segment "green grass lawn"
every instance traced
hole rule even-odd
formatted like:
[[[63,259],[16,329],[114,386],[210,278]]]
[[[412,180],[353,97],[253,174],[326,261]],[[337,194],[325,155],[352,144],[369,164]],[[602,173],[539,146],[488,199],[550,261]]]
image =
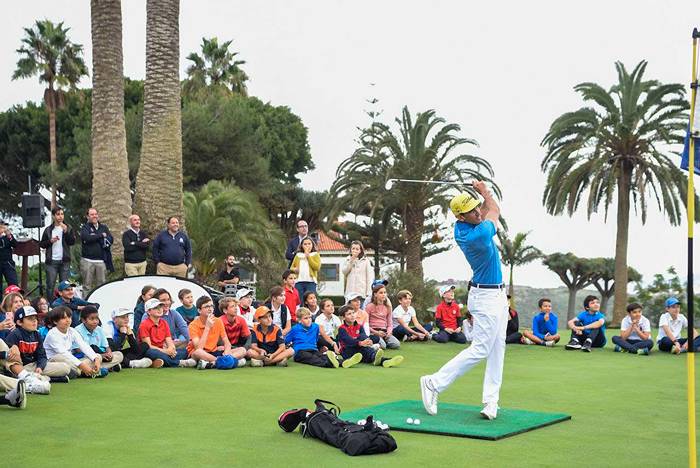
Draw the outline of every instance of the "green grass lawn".
[[[80,379],[66,385],[54,384],[51,396],[30,396],[26,411],[0,408],[5,438],[5,456],[0,466],[183,466],[368,466],[479,466],[502,467],[541,466],[628,466],[669,467],[687,465],[686,357],[655,352],[649,357],[613,353],[610,348],[588,354],[540,347],[511,345],[507,348],[501,407],[569,413],[574,419],[498,441],[490,441],[392,431],[399,448],[393,454],[354,458],[318,441],[302,439],[298,432],[286,434],[276,425],[277,416],[286,409],[311,406],[314,398],[330,399],[346,410],[399,399],[420,399],[418,376],[433,372],[463,347],[456,344],[405,344],[400,351],[406,359],[400,368],[386,369],[362,365],[352,369],[320,369],[292,363],[288,368],[246,368],[229,371],[180,369],[125,370],[101,380]],[[483,363],[441,395],[441,401],[480,404]]]

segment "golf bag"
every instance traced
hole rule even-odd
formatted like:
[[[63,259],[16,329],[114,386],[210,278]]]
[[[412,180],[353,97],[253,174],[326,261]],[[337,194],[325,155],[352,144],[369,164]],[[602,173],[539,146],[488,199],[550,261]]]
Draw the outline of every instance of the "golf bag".
[[[338,416],[340,408],[332,402],[319,399],[315,400],[316,410],[310,413],[306,410],[291,410],[282,414],[277,422],[286,432],[292,432],[301,422],[301,431],[303,436],[316,438],[340,449],[345,453],[352,456],[359,455],[386,453],[396,450],[397,446],[393,437],[386,431],[378,427],[374,422],[372,416],[367,417],[365,425],[360,425],[341,420]],[[325,408],[324,403],[329,405],[330,409]]]

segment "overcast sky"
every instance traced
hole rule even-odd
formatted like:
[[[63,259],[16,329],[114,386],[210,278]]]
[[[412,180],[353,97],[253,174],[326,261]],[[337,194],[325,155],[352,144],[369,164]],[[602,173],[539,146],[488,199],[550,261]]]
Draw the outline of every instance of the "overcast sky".
[[[462,135],[478,140],[480,147],[474,152],[492,163],[503,194],[502,210],[512,232],[531,231],[530,242],[546,252],[571,251],[580,256],[614,256],[615,239],[614,206],[605,224],[602,213],[587,221],[583,209],[571,218],[546,215],[541,202],[545,178],[539,169],[544,153],[539,144],[553,119],[582,105],[572,86],[583,81],[595,81],[607,87],[615,81],[614,61],[620,60],[631,69],[643,58],[649,61],[646,77],[688,85],[691,72],[691,30],[700,23],[695,1],[580,2],[344,1],[182,1],[180,24],[181,77],[186,67],[185,56],[198,49],[203,36],[230,40],[245,61],[251,94],[277,105],[288,105],[309,128],[309,140],[316,169],[302,178],[305,188],[321,190],[331,186],[337,165],[353,151],[358,127],[368,123],[366,98],[378,97],[384,120],[392,120],[406,104],[412,112],[435,109],[439,115],[462,126]],[[85,46],[86,62],[92,66],[89,1],[42,1],[6,2],[0,22],[0,109],[42,97],[42,89],[36,80],[10,81],[23,28],[44,17],[71,26],[70,39]],[[670,226],[658,211],[652,212],[645,226],[633,213],[630,227],[629,262],[647,278],[673,264],[685,275],[686,228]],[[143,79],[145,71],[145,0],[123,0],[124,72],[130,78]],[[467,279],[471,274],[462,254],[456,249],[424,261],[427,277]],[[546,287],[561,285],[557,277],[538,262],[516,270],[516,284]],[[91,86],[89,77],[80,85]]]

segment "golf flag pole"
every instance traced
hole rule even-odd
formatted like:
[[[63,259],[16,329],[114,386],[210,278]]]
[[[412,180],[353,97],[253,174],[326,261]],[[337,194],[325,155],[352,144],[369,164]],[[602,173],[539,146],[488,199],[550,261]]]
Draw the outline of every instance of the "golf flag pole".
[[[688,317],[688,336],[687,370],[688,442],[689,468],[696,468],[697,464],[696,443],[695,398],[695,353],[693,341],[694,319],[693,256],[693,244],[695,213],[695,192],[694,188],[695,158],[695,139],[699,137],[700,126],[696,121],[696,114],[698,79],[697,67],[698,63],[698,41],[700,34],[699,28],[694,28],[692,36],[693,41],[691,93],[689,131],[688,175],[687,198],[688,246],[687,299]]]

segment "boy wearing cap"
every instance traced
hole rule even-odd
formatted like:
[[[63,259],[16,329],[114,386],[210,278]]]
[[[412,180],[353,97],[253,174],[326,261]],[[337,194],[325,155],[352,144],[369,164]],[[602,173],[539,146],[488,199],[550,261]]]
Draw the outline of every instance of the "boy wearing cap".
[[[10,333],[5,341],[9,348],[19,353],[20,359],[13,361],[6,361],[5,368],[19,379],[26,381],[28,393],[49,393],[51,387],[47,384],[52,377],[56,381],[67,382],[70,369],[69,364],[58,362],[48,362],[43,344],[43,340],[38,333],[38,316],[35,310],[29,305],[16,310],[14,318],[17,327]]]
[[[294,354],[293,348],[287,348],[284,343],[284,339],[281,329],[272,322],[272,314],[267,306],[261,306],[256,309],[255,314],[256,325],[253,329],[251,346],[246,356],[251,359],[251,366],[255,367],[270,366],[274,365],[286,368],[288,359],[293,358]]]
[[[659,350],[676,354],[687,352],[688,346],[688,339],[681,337],[683,328],[688,328],[688,323],[687,319],[680,311],[680,301],[674,297],[666,299],[665,306],[666,313],[662,314],[659,320],[659,331],[657,339]],[[693,345],[696,350],[700,346],[700,338],[694,328],[691,333],[694,338]]]
[[[245,347],[236,347],[232,349],[232,345],[228,338],[221,319],[214,316],[214,305],[211,298],[207,296],[202,296],[196,300],[196,307],[198,311],[198,317],[189,324],[190,340],[187,350],[190,357],[198,361],[197,368],[201,370],[215,367],[220,367],[221,357],[229,356],[235,359],[231,368],[244,367],[246,351]],[[243,323],[242,328],[247,330],[247,326]],[[223,345],[219,346],[220,341]]]
[[[318,367],[332,368],[336,368],[340,367],[342,362],[342,367],[347,368],[351,367],[359,362],[359,360],[353,360],[343,361],[334,352],[330,350],[325,353],[319,351],[317,345],[320,332],[318,325],[312,322],[310,311],[303,307],[298,310],[299,323],[292,327],[291,331],[285,336],[285,344],[292,347],[294,351],[294,361]]]
[[[443,285],[439,290],[442,300],[436,309],[435,316],[436,322],[439,332],[433,336],[433,340],[438,343],[446,343],[450,340],[460,344],[465,344],[467,341],[459,325],[460,313],[460,306],[454,299],[454,295],[455,285]]]
[[[301,304],[301,299],[298,291],[295,287],[297,275],[291,270],[285,270],[282,275],[283,285],[283,292],[285,297],[284,304],[289,311],[292,324],[297,322],[296,311]],[[286,328],[282,326],[283,332],[289,332],[284,330]]]
[[[287,306],[286,302],[288,299],[287,291],[283,288],[279,286],[271,287],[270,294],[270,302],[264,305],[271,311],[273,322],[275,325],[279,326],[282,331],[283,335],[287,335],[291,329],[292,325],[292,318],[291,309]]]
[[[109,345],[103,330],[99,324],[100,322],[98,310],[92,306],[87,306],[82,309],[80,314],[82,323],[75,328],[75,329],[83,338],[86,343],[97,353],[102,356],[102,363],[101,367],[116,372],[121,371],[121,363],[123,360],[123,354],[117,350],[113,352]]]
[[[355,321],[364,329],[365,333],[375,344],[379,343],[378,337],[370,335],[369,320],[369,316],[366,311],[361,308],[362,302],[364,300],[364,296],[359,293],[351,292],[346,295],[346,304],[350,306],[355,312]]]
[[[244,319],[249,328],[252,328],[254,325],[254,316],[255,310],[251,306],[253,299],[253,291],[249,289],[245,288],[239,288],[236,294],[236,298],[238,301],[238,315]]]
[[[184,319],[176,310],[171,310],[172,300],[169,291],[163,288],[159,288],[154,293],[153,297],[161,301],[163,314],[162,313],[161,319],[167,323],[175,345],[178,349],[186,347],[190,340],[187,322]]]
[[[564,348],[568,350],[576,350],[580,349],[585,352],[591,352],[591,348],[600,348],[604,347],[606,343],[605,330],[605,317],[600,311],[600,301],[596,296],[590,295],[584,298],[583,304],[585,310],[581,312],[574,318],[568,321],[567,325],[572,330],[570,342]]]
[[[146,356],[148,345],[137,341],[136,337],[132,329],[129,325],[130,321],[130,316],[134,313],[130,310],[125,308],[116,308],[111,312],[112,319],[107,324],[104,330],[107,341],[110,349],[121,352],[123,356],[122,367],[137,368],[160,367],[164,364],[162,360],[153,361]]]
[[[221,319],[227,337],[232,347],[236,348],[241,347],[249,349],[251,341],[251,332],[245,319],[238,314],[239,309],[237,300],[231,297],[223,297],[219,302],[219,310],[223,312]]]
[[[632,303],[627,306],[627,311],[628,315],[622,320],[621,324],[620,335],[611,337],[615,345],[614,352],[628,352],[632,354],[641,354],[648,355],[654,344],[651,338],[651,329],[649,320],[642,315],[642,304]]]
[[[174,341],[173,341],[168,323],[162,320],[163,314],[163,303],[155,297],[148,300],[144,305],[148,317],[141,322],[139,329],[139,339],[149,346],[146,356],[155,362],[158,359],[162,360],[167,367],[195,367],[197,363],[194,359],[187,359],[187,350],[184,348],[176,348]]]
[[[59,296],[52,304],[52,308],[60,306],[65,306],[72,310],[72,318],[71,327],[77,327],[81,322],[80,313],[83,308],[87,306],[93,306],[97,309],[99,309],[99,304],[88,302],[80,298],[75,296],[75,290],[76,284],[66,281],[59,282],[58,289]]]

